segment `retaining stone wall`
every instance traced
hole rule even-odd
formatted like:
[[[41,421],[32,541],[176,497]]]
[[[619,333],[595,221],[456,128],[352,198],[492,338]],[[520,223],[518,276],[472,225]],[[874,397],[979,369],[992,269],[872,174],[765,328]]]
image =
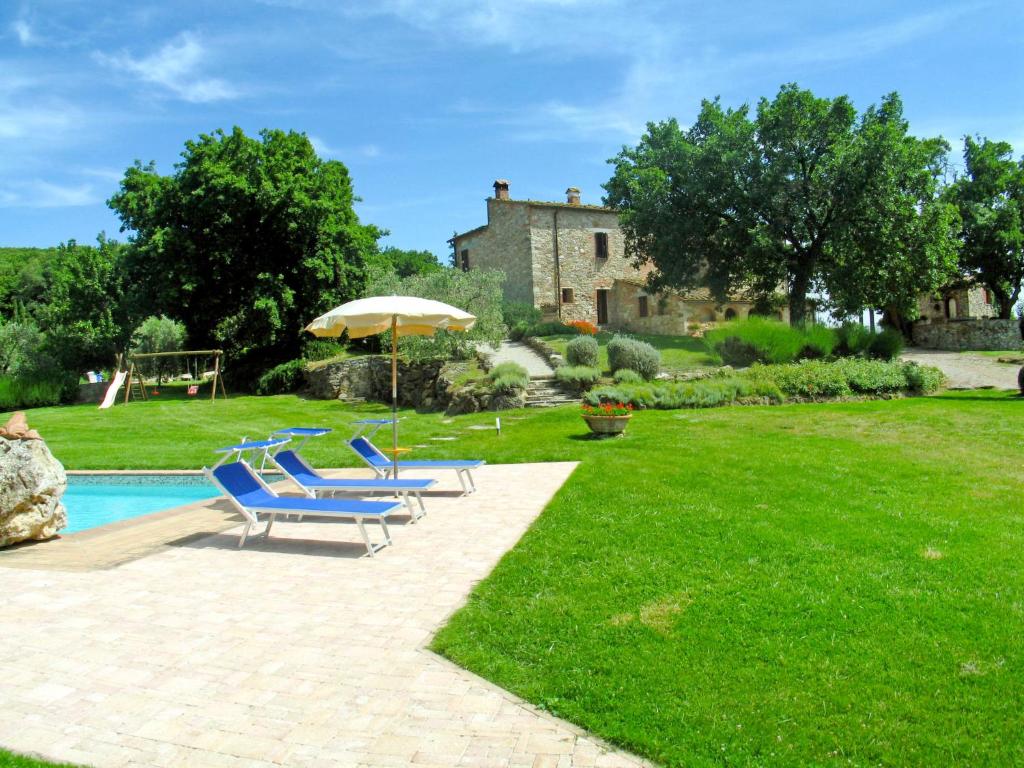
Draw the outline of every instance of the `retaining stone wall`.
[[[1019,321],[1015,319],[1004,320],[995,318],[989,318],[978,320],[955,320],[947,322],[927,323],[918,322],[913,326],[912,334],[915,345],[923,348],[955,351],[974,350],[1004,350],[1021,348],[1022,339]]]

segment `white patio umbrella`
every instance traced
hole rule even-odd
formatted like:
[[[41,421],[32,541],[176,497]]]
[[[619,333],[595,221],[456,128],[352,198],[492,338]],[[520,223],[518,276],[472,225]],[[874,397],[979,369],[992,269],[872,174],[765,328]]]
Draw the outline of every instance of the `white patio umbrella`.
[[[474,325],[476,318],[467,312],[439,301],[407,296],[378,296],[348,302],[318,317],[306,326],[305,330],[319,337],[339,337],[347,328],[350,338],[359,338],[391,330],[391,341],[393,469],[395,478],[398,473],[397,386],[397,341],[399,336],[432,335],[439,329],[465,331]]]

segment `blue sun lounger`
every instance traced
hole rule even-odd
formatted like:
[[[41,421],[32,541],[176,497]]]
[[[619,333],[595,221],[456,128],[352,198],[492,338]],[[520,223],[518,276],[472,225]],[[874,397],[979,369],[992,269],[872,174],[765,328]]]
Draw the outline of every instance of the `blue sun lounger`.
[[[340,492],[365,494],[384,493],[402,498],[413,520],[417,520],[426,512],[421,493],[437,484],[435,479],[352,478],[324,478],[295,450],[285,449],[269,455],[269,460],[280,469],[288,479],[297,485],[309,496],[315,498],[320,494]],[[417,512],[410,497],[415,497],[419,507]]]
[[[403,506],[399,501],[390,502],[286,497],[278,497],[243,458],[235,462],[222,464],[210,469],[203,469],[207,476],[227,497],[232,504],[245,518],[246,524],[239,541],[239,549],[243,546],[253,525],[258,524],[258,516],[262,513],[270,515],[263,535],[267,539],[277,514],[297,514],[303,517],[349,519],[355,522],[370,557],[378,550],[392,543],[386,522],[387,516]],[[374,520],[379,523],[386,541],[382,544],[372,544],[363,523],[368,520]]]
[[[398,461],[398,470],[456,470],[465,495],[477,491],[470,470],[477,469],[487,463],[482,460],[424,460],[420,461]],[[350,448],[361,457],[366,464],[375,471],[380,478],[388,478],[393,470],[393,462],[372,444],[368,438],[360,436],[348,441]]]

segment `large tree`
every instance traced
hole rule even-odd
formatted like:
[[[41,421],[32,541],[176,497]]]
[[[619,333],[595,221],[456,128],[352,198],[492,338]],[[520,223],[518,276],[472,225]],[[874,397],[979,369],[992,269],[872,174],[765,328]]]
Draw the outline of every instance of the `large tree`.
[[[965,276],[976,279],[988,287],[995,296],[1000,318],[1008,318],[1019,297],[1024,276],[1024,157],[1015,162],[1010,144],[986,139],[976,140],[969,136],[964,139],[964,174],[951,185],[948,191],[949,198],[958,208],[962,218],[960,266]]]
[[[920,141],[908,134],[899,97],[891,93],[859,119],[847,97],[820,98],[792,84],[783,86],[774,100],[761,99],[752,118],[748,106],[724,110],[718,100],[704,102],[695,123],[684,132],[675,120],[650,125],[636,148],[626,148],[614,159],[615,173],[606,186],[606,203],[619,209],[628,251],[640,263],[653,263],[652,287],[685,289],[704,283],[720,298],[743,289],[764,300],[783,287],[794,325],[805,321],[809,293],[820,290],[845,307],[897,302],[910,307],[912,298],[949,271],[950,210],[937,207],[938,178],[947,148],[941,140]],[[900,274],[900,283],[864,284],[863,274]]]
[[[192,346],[225,348],[235,381],[252,378],[263,370],[300,354],[302,326],[318,314],[362,293],[368,260],[377,252],[378,227],[361,224],[352,206],[356,199],[347,169],[341,162],[320,160],[305,134],[264,129],[255,139],[236,127],[230,134],[218,131],[188,142],[172,176],[159,175],[153,165],[137,163],[126,171],[118,193],[108,202],[132,236],[127,271],[135,290],[134,300],[149,314],[161,313],[185,322]]]
[[[46,338],[44,348],[68,373],[79,373],[92,368],[105,368],[113,365],[116,354],[126,348],[134,324],[124,301],[124,246],[99,234],[96,246],[81,245],[73,240],[59,246],[44,268],[46,288],[43,301],[31,308]]]

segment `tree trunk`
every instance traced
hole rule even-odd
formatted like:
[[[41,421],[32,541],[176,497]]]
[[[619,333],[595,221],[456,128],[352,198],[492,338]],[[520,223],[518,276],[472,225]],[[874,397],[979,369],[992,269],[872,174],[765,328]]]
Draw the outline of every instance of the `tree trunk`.
[[[883,308],[882,324],[884,327],[899,331],[909,343],[913,343],[912,330],[913,323],[907,320],[904,314],[896,306],[887,306]]]
[[[801,265],[793,270],[788,296],[790,317],[790,325],[794,327],[801,326],[806,322],[807,308],[807,295],[810,285],[811,269]]]
[[[1001,286],[989,286],[990,289],[994,295],[996,300],[998,311],[998,317],[1001,319],[1010,319],[1012,315],[1012,311],[1015,301],[1015,297],[1011,298],[1010,294]]]

